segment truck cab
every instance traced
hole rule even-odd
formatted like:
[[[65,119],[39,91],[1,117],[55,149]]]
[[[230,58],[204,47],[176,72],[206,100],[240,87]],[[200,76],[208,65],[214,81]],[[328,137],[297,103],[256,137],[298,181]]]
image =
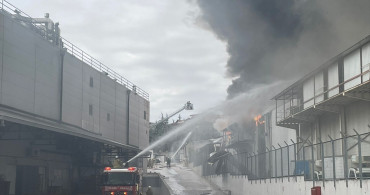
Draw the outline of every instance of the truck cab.
[[[102,179],[103,179],[102,184],[102,195],[139,195],[139,191],[140,175],[138,169],[135,167],[131,167],[120,169],[114,169],[110,167],[105,167]]]

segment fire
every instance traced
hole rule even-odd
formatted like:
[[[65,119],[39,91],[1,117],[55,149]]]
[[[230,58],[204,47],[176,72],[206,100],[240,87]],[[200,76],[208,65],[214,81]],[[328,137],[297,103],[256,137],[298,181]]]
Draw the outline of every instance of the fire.
[[[264,124],[265,122],[266,121],[261,121],[261,117],[263,116],[259,115],[257,116],[255,116],[254,119],[256,123],[256,127],[257,126],[260,124]]]
[[[225,139],[226,143],[226,144],[230,144],[231,140],[232,132],[230,131],[225,131],[225,135],[226,141]]]

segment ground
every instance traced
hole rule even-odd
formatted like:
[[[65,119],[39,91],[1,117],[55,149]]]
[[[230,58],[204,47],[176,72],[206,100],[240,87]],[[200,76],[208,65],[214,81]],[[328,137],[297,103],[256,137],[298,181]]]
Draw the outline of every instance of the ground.
[[[180,195],[224,195],[224,193],[220,190],[210,184],[205,180],[192,171],[192,169],[185,167],[180,164],[174,164],[169,168],[162,166],[157,166],[153,169],[149,169],[148,171],[157,172],[164,176],[164,180],[172,190],[173,194]]]

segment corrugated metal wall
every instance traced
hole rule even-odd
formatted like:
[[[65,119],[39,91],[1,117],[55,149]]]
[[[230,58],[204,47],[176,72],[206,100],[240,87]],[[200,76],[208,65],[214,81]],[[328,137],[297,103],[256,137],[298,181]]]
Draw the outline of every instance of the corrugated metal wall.
[[[324,96],[323,92],[325,91],[324,82],[324,74],[323,72],[319,72],[319,73],[315,75],[315,104],[324,100]]]
[[[290,139],[296,140],[296,130],[282,127],[276,125],[276,113],[274,109],[272,112],[271,110],[271,119],[269,126],[270,124],[271,130],[271,143],[266,144],[269,145],[273,145],[277,148],[277,144],[284,144],[284,141],[291,143]]]
[[[62,120],[67,123],[75,125],[82,128],[82,101],[83,97],[82,90],[82,83],[83,81],[81,76],[82,74],[82,63],[76,58],[66,53],[64,57],[63,70],[63,90],[62,103],[63,107]]]
[[[115,125],[114,123],[115,135],[116,141],[118,141],[122,143],[126,143],[127,137],[127,122],[126,124],[127,118],[127,100],[128,102],[127,93],[127,89],[123,86],[117,83],[115,84],[116,88],[116,98],[115,103],[116,101],[115,110]],[[124,131],[121,130],[124,129]]]
[[[149,102],[135,93],[131,92],[129,101],[126,87],[119,84],[104,73],[98,71],[68,53],[61,55],[63,52],[57,47],[44,40],[41,36],[15,21],[0,14],[0,60],[1,66],[0,71],[0,103],[20,110],[55,120],[61,120],[66,123],[76,126],[100,135],[105,138],[126,144],[127,130],[127,112],[128,100],[130,109],[129,122],[129,144],[142,148],[147,147],[149,140]],[[144,110],[147,115],[144,120]],[[62,107],[60,104],[62,97]]]
[[[332,90],[328,91],[328,96],[329,98],[339,93],[339,87],[334,87],[339,85],[339,80],[338,67],[338,63],[334,63],[336,64],[332,64],[328,69],[328,90],[330,89]]]
[[[31,113],[57,120],[59,119],[60,111],[59,103],[60,101],[60,82],[61,78],[60,71],[61,70],[60,61],[59,48],[51,47],[49,43],[43,40],[33,32],[29,32],[25,27],[20,25],[5,17],[4,18],[4,25],[2,29],[3,36],[2,47],[2,59],[1,96],[1,104],[9,106]]]
[[[368,43],[362,47],[362,71],[363,73],[370,70],[370,43]],[[363,76],[363,81],[367,81],[370,80],[370,72],[364,75]]]
[[[346,81],[360,74],[361,74],[360,49],[357,49],[348,55],[344,57],[344,81]],[[344,90],[350,89],[351,88],[361,83],[361,78],[359,77],[356,78],[344,84]]]
[[[304,108],[307,108],[313,105],[314,103],[314,99],[312,99],[314,96],[314,77],[312,77],[304,82],[303,87],[303,96]]]

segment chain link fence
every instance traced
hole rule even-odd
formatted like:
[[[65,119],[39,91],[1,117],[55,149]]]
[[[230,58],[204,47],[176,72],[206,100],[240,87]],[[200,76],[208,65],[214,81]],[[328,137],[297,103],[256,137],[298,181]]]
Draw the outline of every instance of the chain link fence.
[[[295,143],[292,141],[291,145],[285,142],[284,145],[272,146],[271,150],[266,147],[266,152],[260,153],[246,153],[230,154],[223,159],[223,163],[212,164],[204,163],[204,167],[203,176],[209,176],[223,174],[227,173],[236,176],[247,176],[249,180],[270,179],[274,178],[276,181],[281,178],[286,178],[289,180],[298,176],[304,176],[304,180],[313,182],[320,181],[329,181],[346,180],[348,187],[348,180],[353,179],[359,180],[362,188],[362,180],[370,178],[370,133],[359,134],[356,130],[353,130],[354,135],[348,135],[342,134],[342,138],[337,139],[327,136],[325,142],[319,137],[314,144],[308,139]]]

